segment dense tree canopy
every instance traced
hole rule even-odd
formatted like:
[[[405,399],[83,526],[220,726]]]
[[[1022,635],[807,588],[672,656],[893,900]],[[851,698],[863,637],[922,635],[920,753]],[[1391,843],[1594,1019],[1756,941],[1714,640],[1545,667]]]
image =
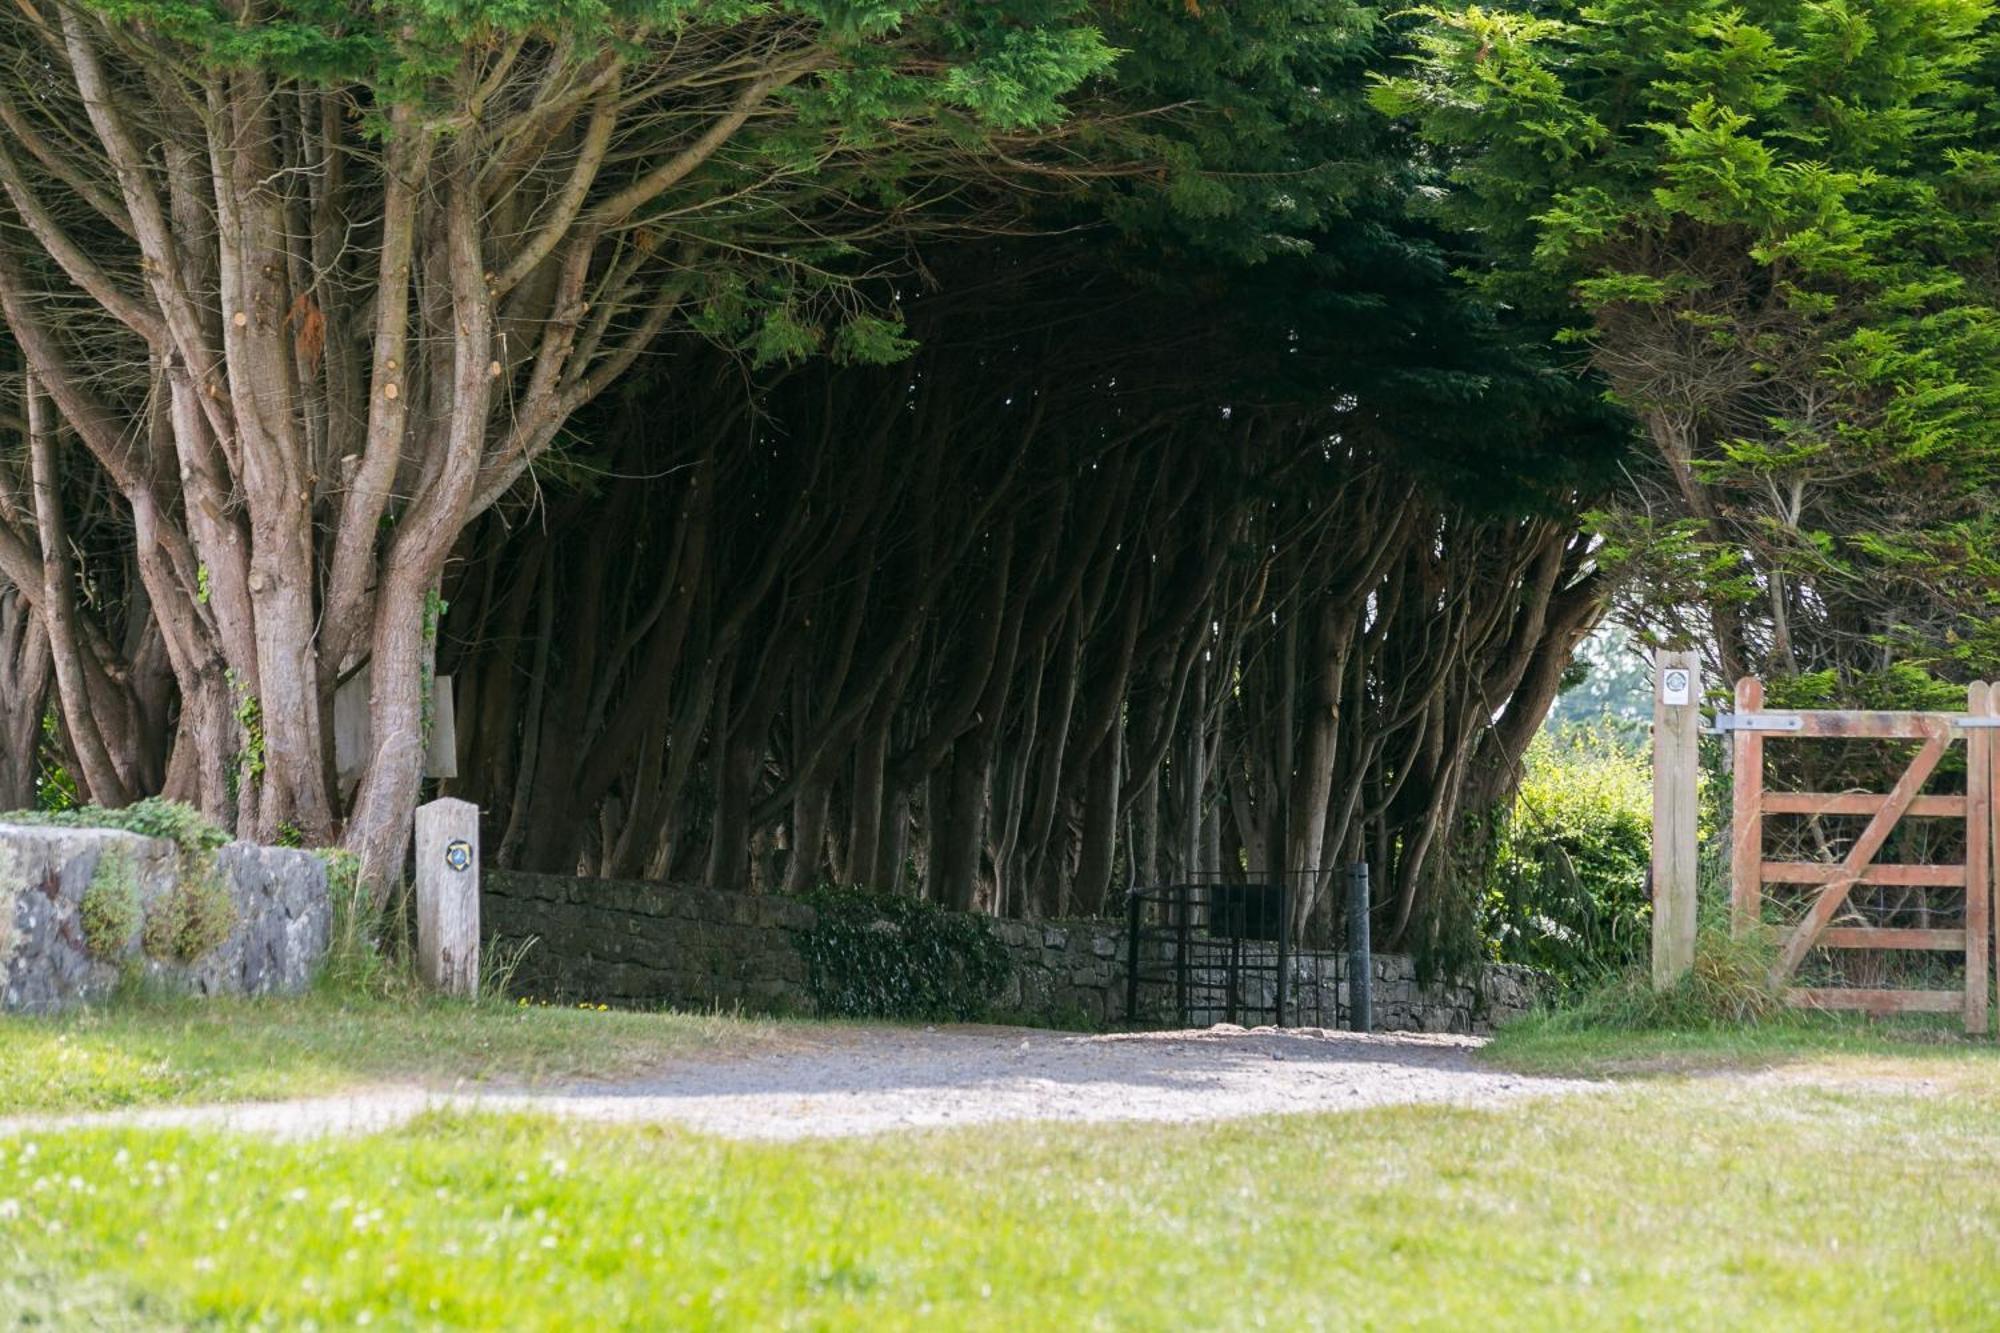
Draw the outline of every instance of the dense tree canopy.
[[[1246,871],[1295,875],[1301,928],[1321,929],[1328,867],[1354,857],[1376,864],[1384,939],[1450,956],[1475,942],[1464,864],[1610,591],[1581,515],[1618,486],[1631,424],[1550,340],[1570,318],[1562,301],[1512,302],[1454,277],[1488,239],[1428,207],[1450,167],[1368,103],[1371,76],[1400,70],[1409,35],[1376,6],[1339,0],[1089,7],[1021,0],[985,5],[130,3],[42,0],[1,16],[0,308],[14,361],[0,461],[0,805],[24,801],[37,767],[108,803],[164,789],[261,836],[345,841],[386,881],[400,862],[441,676],[452,680],[458,771],[439,788],[478,801],[499,863],[794,889],[837,878],[1007,914],[1105,910],[1129,882]],[[332,719],[363,681],[371,744],[357,772],[339,762]]]
[[[1994,6],[1981,0],[1826,0],[1822,3],[1602,3],[1427,10],[1414,67],[1379,84],[1377,104],[1419,126],[1451,180],[1441,211],[1481,240],[1475,280],[1498,298],[1569,313],[1592,364],[1646,427],[1660,462],[1631,503],[1603,516],[1612,563],[1625,565],[1633,617],[1671,637],[1711,644],[1724,673],[1876,672],[1901,659],[1979,675],[1995,671],[1996,469],[2000,454],[2000,351]]]
[[[37,504],[39,557],[25,521],[9,525],[9,580],[45,603],[65,728],[91,796],[114,803],[164,784],[264,836],[344,837],[373,866],[399,857],[417,788],[439,576],[464,527],[527,478],[569,420],[673,327],[697,327],[764,360],[800,355],[824,338],[852,360],[894,354],[894,325],[855,307],[852,260],[860,246],[1009,159],[1012,140],[1058,120],[1059,98],[1109,61],[1109,48],[1074,6],[1025,0],[1003,6],[632,4],[60,3],[0,16],[5,78],[0,179],[12,211],[0,258],[0,306],[26,367],[21,396],[36,495],[62,485],[58,436],[78,439],[131,516],[138,621],[119,639],[80,627],[58,506]],[[337,682],[368,665],[373,755],[350,802],[332,788],[329,702]],[[172,711],[179,740],[162,745],[159,722]]]

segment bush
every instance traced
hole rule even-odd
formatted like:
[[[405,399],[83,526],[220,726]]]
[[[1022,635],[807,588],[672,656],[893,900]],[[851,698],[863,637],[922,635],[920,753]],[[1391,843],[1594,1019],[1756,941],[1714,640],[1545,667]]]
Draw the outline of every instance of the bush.
[[[94,868],[79,905],[80,924],[87,951],[92,957],[105,961],[117,960],[122,956],[140,924],[141,912],[136,882],[130,857],[121,846],[105,850]]]
[[[1485,900],[1485,933],[1498,960],[1543,968],[1566,986],[1588,985],[1627,968],[1648,955],[1650,938],[1651,772],[1646,744],[1607,724],[1538,734],[1526,753],[1524,776],[1515,805],[1504,822]]]
[[[817,925],[800,940],[808,968],[808,987],[821,1016],[970,1021],[987,1016],[1009,971],[1006,950],[979,917],[947,912],[918,899],[851,888],[821,887],[802,899],[817,912]]]

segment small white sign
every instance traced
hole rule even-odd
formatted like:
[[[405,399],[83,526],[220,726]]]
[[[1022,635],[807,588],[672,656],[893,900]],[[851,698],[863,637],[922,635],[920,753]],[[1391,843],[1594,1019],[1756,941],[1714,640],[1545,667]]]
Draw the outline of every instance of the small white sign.
[[[1686,705],[1692,702],[1693,690],[1692,671],[1681,667],[1671,667],[1662,671],[1660,684],[1662,700],[1666,705]]]

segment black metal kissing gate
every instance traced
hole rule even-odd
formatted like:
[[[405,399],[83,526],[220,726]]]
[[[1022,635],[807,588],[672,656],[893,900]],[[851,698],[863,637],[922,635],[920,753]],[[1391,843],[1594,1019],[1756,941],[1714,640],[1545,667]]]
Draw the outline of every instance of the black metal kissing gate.
[[[1288,1014],[1287,984],[1290,971],[1292,894],[1282,882],[1196,882],[1137,888],[1128,894],[1126,944],[1126,1022],[1137,1026],[1144,1006],[1164,1010],[1169,999],[1177,1027],[1209,1026],[1217,1022],[1286,1026]]]

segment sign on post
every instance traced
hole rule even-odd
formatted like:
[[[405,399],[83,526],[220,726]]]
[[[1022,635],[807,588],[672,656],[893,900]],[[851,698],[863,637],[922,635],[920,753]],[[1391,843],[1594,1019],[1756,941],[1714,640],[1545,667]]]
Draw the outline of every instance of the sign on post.
[[[445,797],[420,807],[416,813],[416,851],[417,943],[419,972],[426,983],[446,993],[473,997],[477,994],[479,970],[479,888],[478,807],[465,801]]]
[[[1666,989],[1691,968],[1694,956],[1697,902],[1697,790],[1699,703],[1698,659],[1694,653],[1660,651],[1655,654],[1655,699],[1653,719],[1652,970],[1655,989]]]

